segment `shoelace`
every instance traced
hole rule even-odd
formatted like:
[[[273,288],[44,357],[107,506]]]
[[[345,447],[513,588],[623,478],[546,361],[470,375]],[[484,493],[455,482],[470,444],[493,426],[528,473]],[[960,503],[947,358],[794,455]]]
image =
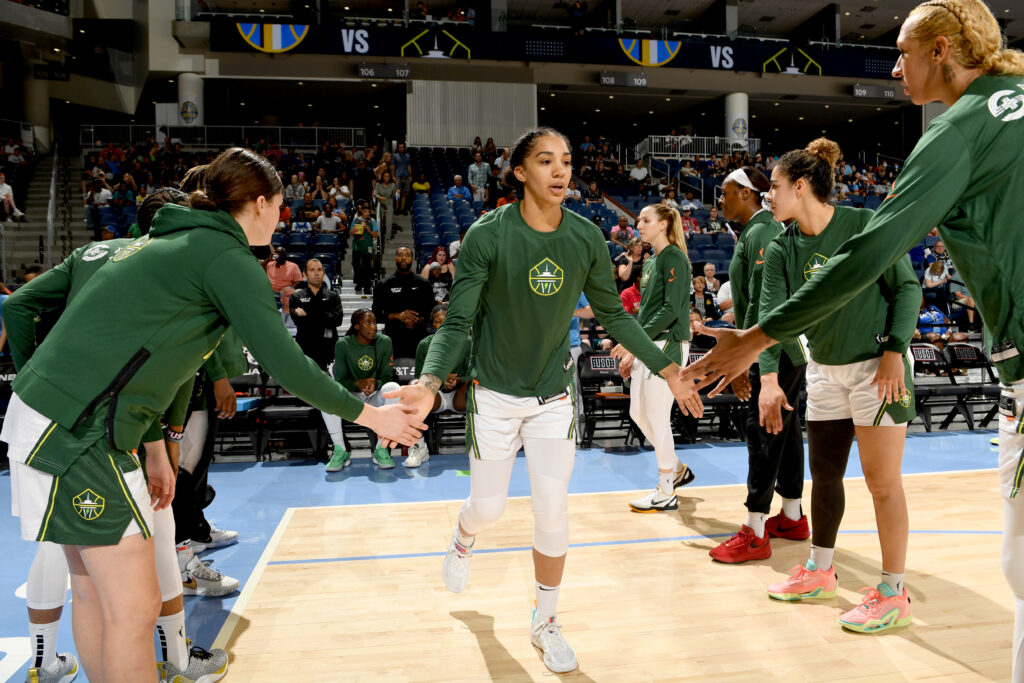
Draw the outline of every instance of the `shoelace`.
[[[726,543],[727,547],[736,547],[748,544],[751,537],[747,532],[741,530],[738,532]]]
[[[205,569],[204,575],[199,578],[206,578],[212,580],[218,580],[224,576],[218,571],[211,568],[210,566],[213,560],[199,560],[200,568]],[[193,572],[195,575],[197,572]]]
[[[213,658],[213,654],[199,646],[192,646],[190,653],[190,658],[193,658],[201,660],[208,660]]]
[[[860,605],[856,609],[866,612],[877,605],[881,601],[882,596],[877,588],[866,586],[858,591],[863,593],[863,592],[868,591],[865,597]]]
[[[804,576],[811,573],[804,565],[797,565],[790,570],[790,575],[786,582],[792,583],[796,583],[803,579]]]

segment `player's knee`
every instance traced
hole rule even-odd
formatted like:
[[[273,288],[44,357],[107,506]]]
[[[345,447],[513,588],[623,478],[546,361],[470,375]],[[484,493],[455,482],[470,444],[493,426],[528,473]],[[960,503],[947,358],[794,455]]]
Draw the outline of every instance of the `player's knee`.
[[[560,557],[567,553],[569,540],[569,529],[568,510],[567,512],[545,515],[535,515],[535,523],[533,541],[533,547],[543,555],[551,557]]]
[[[502,515],[504,511],[507,497],[502,495],[487,497],[471,497],[463,503],[459,521],[466,533],[476,535],[496,522]]]
[[[61,547],[54,543],[42,542],[37,545],[37,551],[28,575],[26,589],[26,603],[29,608],[35,610],[45,610],[59,608],[65,603],[69,574],[67,560]]]

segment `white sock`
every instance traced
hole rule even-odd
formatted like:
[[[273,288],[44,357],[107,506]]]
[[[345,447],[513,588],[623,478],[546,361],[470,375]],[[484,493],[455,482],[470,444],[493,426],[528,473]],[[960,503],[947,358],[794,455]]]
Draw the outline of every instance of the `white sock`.
[[[471,548],[475,540],[475,536],[466,536],[462,534],[461,526],[457,525],[455,533],[456,542],[465,548]]]
[[[671,496],[674,492],[673,482],[675,477],[675,472],[669,472],[665,473],[659,472],[659,487],[664,494]]]
[[[746,525],[752,529],[757,538],[763,538],[765,535],[765,523],[767,518],[767,514],[757,512],[749,511],[747,517]]]
[[[794,499],[782,498],[782,510],[784,515],[789,519],[795,521],[799,521],[803,516],[801,503],[801,499]]]
[[[187,669],[189,662],[189,655],[186,641],[185,628],[185,617],[184,610],[171,615],[158,617],[156,627],[162,651],[163,660],[168,662],[180,671]]]
[[[832,567],[834,556],[834,548],[824,548],[812,545],[811,550],[810,558],[807,563],[806,568],[812,571],[819,569],[825,570]]]
[[[29,631],[35,650],[34,668],[43,668],[51,672],[57,662],[56,655],[56,639],[58,634],[60,622],[59,621],[43,624],[29,623]]]
[[[892,573],[882,570],[881,575],[882,581],[888,585],[897,595],[901,595],[904,589],[905,573]]]
[[[534,617],[534,622],[545,621],[556,615],[560,586],[550,587],[537,582],[536,585],[536,611]]]

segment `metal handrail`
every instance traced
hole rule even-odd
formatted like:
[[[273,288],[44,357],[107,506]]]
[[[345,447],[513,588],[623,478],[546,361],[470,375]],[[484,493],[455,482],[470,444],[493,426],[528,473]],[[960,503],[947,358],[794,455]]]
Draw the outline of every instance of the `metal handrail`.
[[[658,136],[649,136],[640,142],[635,149],[638,156],[650,156],[682,159],[691,158],[696,155],[707,156],[713,154],[729,154],[736,150],[737,146],[742,147],[744,143],[728,137],[713,136],[662,135]],[[760,138],[748,138],[745,142],[749,154],[754,155],[760,150],[761,142]]]
[[[58,136],[54,144],[53,159],[48,206],[47,211],[47,223],[44,260],[44,264],[47,269],[53,268],[53,259],[52,250],[55,239],[54,224],[54,220],[56,211],[57,187],[57,179],[60,167],[59,164],[60,138]]]
[[[148,137],[156,141],[158,133],[163,133],[174,142],[193,147],[224,147],[243,144],[247,138],[253,144],[261,141],[268,145],[275,144],[282,148],[313,149],[319,148],[325,141],[342,143],[349,147],[366,146],[365,128],[345,127],[298,126],[294,127],[212,125],[206,126],[181,126],[129,125],[87,124],[80,127],[80,142],[83,149],[100,148],[110,142],[120,144],[138,142],[144,142]]]

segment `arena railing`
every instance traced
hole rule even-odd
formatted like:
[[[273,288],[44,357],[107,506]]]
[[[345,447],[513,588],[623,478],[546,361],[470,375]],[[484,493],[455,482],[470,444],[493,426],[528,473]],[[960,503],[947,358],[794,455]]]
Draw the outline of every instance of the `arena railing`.
[[[730,154],[738,149],[743,149],[743,143],[728,137],[706,137],[682,135],[664,135],[660,136],[649,136],[636,146],[636,151],[639,157],[651,156],[683,159],[690,158],[695,155],[708,156],[712,154]],[[747,138],[746,147],[749,154],[753,155],[759,151],[761,143],[760,138]]]
[[[53,267],[53,247],[55,240],[55,230],[54,226],[57,208],[57,183],[60,170],[60,151],[61,143],[58,137],[54,144],[53,162],[47,211],[47,222],[45,244],[45,255],[44,264],[48,270]]]
[[[80,144],[84,149],[104,147],[109,141],[119,144],[144,142],[148,138],[156,139],[160,132],[174,143],[179,142],[184,146],[215,148],[243,145],[246,140],[253,145],[260,143],[267,145],[275,144],[282,148],[316,149],[326,142],[344,144],[349,147],[361,147],[366,145],[366,134],[364,128],[310,126],[306,127],[231,126],[225,125],[187,126],[123,125],[89,124],[80,126]]]

